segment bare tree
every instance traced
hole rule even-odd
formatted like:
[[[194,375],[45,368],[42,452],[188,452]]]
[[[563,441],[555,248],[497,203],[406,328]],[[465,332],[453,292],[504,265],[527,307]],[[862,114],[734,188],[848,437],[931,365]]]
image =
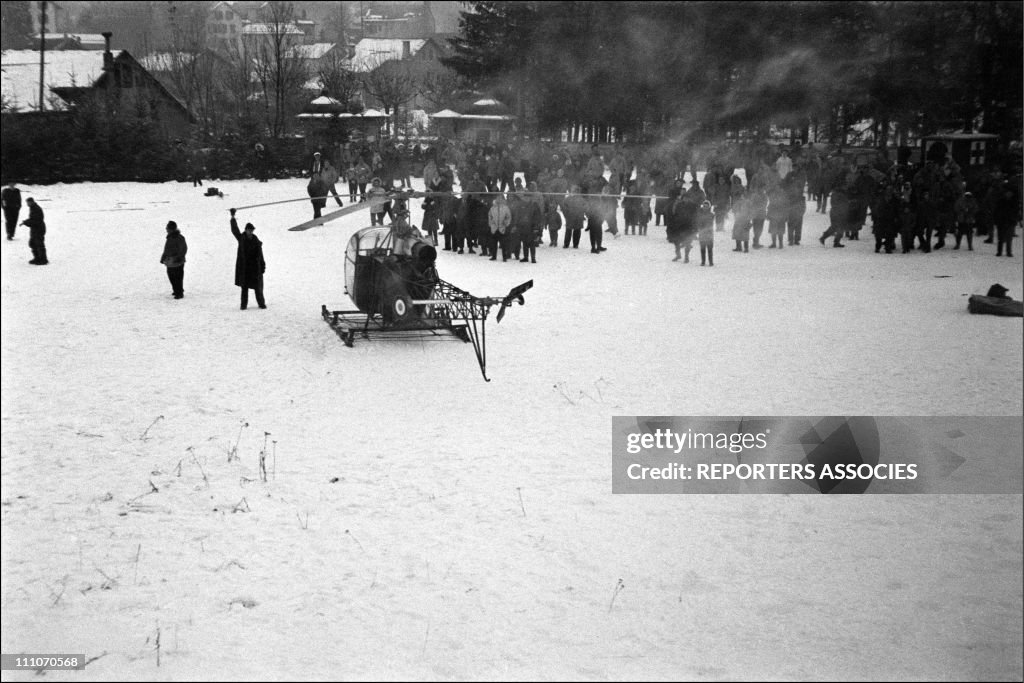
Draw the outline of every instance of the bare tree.
[[[433,107],[439,109],[449,107],[461,95],[473,89],[469,80],[450,69],[445,69],[429,71],[421,76],[418,83],[418,94]]]
[[[283,2],[268,2],[261,12],[262,24],[260,28],[262,34],[254,36],[250,47],[252,62],[257,80],[262,87],[266,122],[272,136],[279,137],[286,133],[292,118],[301,106],[302,87],[308,79],[306,64],[293,48],[301,32],[294,23],[294,9],[292,4]]]
[[[225,100],[229,107],[230,118],[234,120],[239,130],[247,136],[258,132],[256,122],[258,118],[257,107],[261,94],[252,59],[248,56],[239,43],[230,43],[226,51],[227,66],[221,71],[219,80]]]
[[[390,59],[367,65],[373,67],[364,74],[363,83],[365,90],[378,102],[386,114],[392,114],[392,122],[389,126],[393,135],[397,133],[400,120],[408,113],[404,107],[417,93],[417,85],[415,77],[410,72],[408,60]]]
[[[161,71],[166,72],[171,91],[180,98],[189,110],[197,116],[201,130],[205,134],[222,130],[224,96],[217,72],[222,61],[220,57],[205,49],[205,17],[201,7],[187,6],[184,12],[171,2],[167,10],[170,38],[167,54],[159,54],[157,59],[166,60],[166,64],[159,65]]]
[[[357,75],[351,69],[345,54],[333,49],[317,66],[315,76],[321,89],[326,91],[328,95],[341,102],[350,109],[356,106],[361,88],[361,84]]]

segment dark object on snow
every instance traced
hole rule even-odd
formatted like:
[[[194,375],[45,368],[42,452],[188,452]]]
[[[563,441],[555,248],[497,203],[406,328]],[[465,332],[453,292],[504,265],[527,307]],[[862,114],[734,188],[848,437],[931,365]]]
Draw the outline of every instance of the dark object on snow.
[[[971,295],[968,301],[968,311],[973,314],[987,314],[1001,316],[1024,317],[1024,302],[1018,301],[1006,296],[989,296]],[[1006,289],[996,284],[989,290],[990,294],[997,286],[1001,288],[1005,293]]]
[[[215,187],[207,187],[206,191],[204,196],[212,197],[213,196],[223,197],[223,193],[219,191],[219,189]]]
[[[1009,290],[998,283],[991,286],[988,291],[986,295],[987,297],[1002,298],[1011,298],[1007,296]]]

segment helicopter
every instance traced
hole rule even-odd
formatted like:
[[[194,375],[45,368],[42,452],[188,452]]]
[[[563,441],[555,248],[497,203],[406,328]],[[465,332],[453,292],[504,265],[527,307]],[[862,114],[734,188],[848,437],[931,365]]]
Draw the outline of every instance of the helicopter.
[[[367,339],[417,338],[422,339],[455,338],[472,344],[482,376],[488,382],[486,366],[486,324],[491,308],[499,306],[496,321],[500,323],[512,303],[525,304],[523,294],[533,286],[532,279],[515,287],[502,297],[482,297],[476,296],[440,278],[436,268],[437,250],[431,242],[403,228],[401,218],[389,226],[371,226],[359,230],[349,239],[344,262],[345,292],[355,305],[356,310],[330,310],[323,304],[320,314],[347,346],[352,347],[357,336]]]
[[[514,304],[525,305],[524,293],[533,287],[533,279],[512,288],[505,296],[476,296],[441,278],[436,269],[437,251],[434,245],[409,224],[408,200],[428,193],[396,191],[388,194],[393,203],[393,222],[389,225],[372,225],[356,231],[349,240],[344,257],[344,290],[354,305],[354,310],[332,310],[321,304],[321,316],[348,347],[353,347],[356,339],[413,339],[430,340],[455,339],[472,344],[483,379],[488,382],[486,363],[486,323],[492,308],[499,307],[494,321],[500,324],[508,307]],[[366,203],[347,206],[288,229],[292,231],[303,231],[365,208]]]

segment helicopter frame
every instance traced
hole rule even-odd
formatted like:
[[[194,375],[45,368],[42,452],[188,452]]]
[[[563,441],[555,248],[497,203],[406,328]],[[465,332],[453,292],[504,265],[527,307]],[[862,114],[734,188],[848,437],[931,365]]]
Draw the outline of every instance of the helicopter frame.
[[[356,335],[366,340],[409,339],[434,340],[458,339],[466,343],[471,343],[484,379],[489,382],[486,372],[486,321],[493,306],[500,306],[497,322],[504,316],[505,308],[513,303],[524,304],[523,293],[533,286],[532,280],[513,288],[506,297],[477,297],[438,277],[429,299],[410,300],[416,315],[402,322],[387,321],[382,314],[350,310],[331,310],[322,304],[321,316],[347,346],[353,348]]]
[[[409,339],[432,340],[459,339],[472,344],[483,378],[489,382],[486,372],[486,322],[492,307],[501,306],[495,321],[500,322],[507,307],[513,303],[524,304],[523,294],[534,285],[532,280],[515,287],[504,297],[478,297],[440,278],[434,265],[436,253],[430,243],[416,237],[396,236],[393,229],[372,226],[353,235],[346,256],[346,292],[356,305],[357,310],[331,310],[322,304],[321,316],[347,346],[352,347],[357,336],[367,339]]]

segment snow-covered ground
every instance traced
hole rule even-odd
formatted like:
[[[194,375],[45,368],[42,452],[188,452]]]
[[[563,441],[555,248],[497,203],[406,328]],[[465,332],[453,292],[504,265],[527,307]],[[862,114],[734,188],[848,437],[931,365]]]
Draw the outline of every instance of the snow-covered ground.
[[[348,237],[369,218],[362,212],[305,233],[285,230],[311,215],[304,201],[239,212],[265,242],[267,310],[239,310],[227,208],[305,195],[303,180],[215,182],[228,196],[209,199],[187,184],[85,184],[29,188],[46,212],[50,266],[31,267],[25,227],[2,252],[2,652],[83,653],[92,660],[84,672],[48,672],[48,680],[205,679],[789,679],[1020,680],[1022,673],[1022,496],[611,495],[611,417],[624,415],[1022,415],[1022,320],[967,314],[966,297],[999,282],[1022,297],[1021,257],[995,258],[993,245],[976,244],[976,251],[875,255],[870,237],[841,250],[818,246],[826,218],[809,211],[802,247],[737,254],[721,232],[713,269],[673,262],[663,228],[610,240],[605,254],[541,246],[536,265],[439,252],[441,276],[478,295],[500,295],[530,277],[536,285],[488,334],[490,384],[483,381],[468,344],[364,341],[347,349],[320,318],[320,305],[343,305],[342,256]],[[170,219],[176,220],[189,243],[184,300],[174,300],[159,258]],[[259,452],[265,448],[269,482],[258,478]],[[35,673],[4,671],[3,680],[31,680]]]

